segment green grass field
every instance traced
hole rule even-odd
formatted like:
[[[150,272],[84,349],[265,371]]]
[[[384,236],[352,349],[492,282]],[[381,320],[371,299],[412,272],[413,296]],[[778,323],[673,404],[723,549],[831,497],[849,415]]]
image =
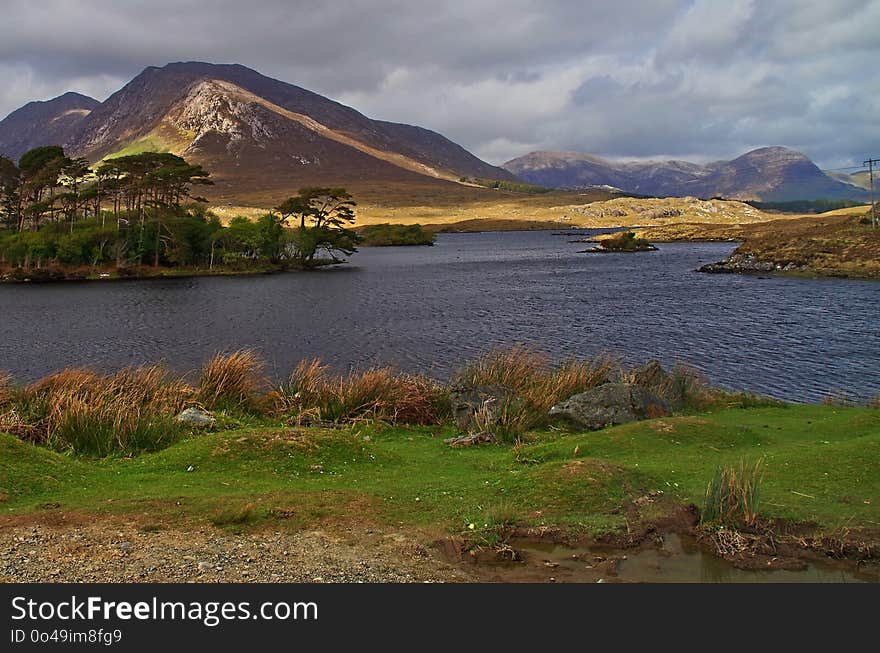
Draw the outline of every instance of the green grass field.
[[[159,452],[98,460],[77,458],[28,444],[10,435],[0,435],[0,514],[18,517],[50,508],[89,514],[131,514],[143,522],[181,526],[198,522],[240,526],[245,522],[257,527],[283,516],[286,524],[299,528],[330,520],[350,520],[387,525],[406,525],[440,533],[490,533],[507,524],[561,526],[589,535],[627,531],[633,519],[651,520],[681,504],[702,503],[706,486],[718,464],[765,461],[760,514],[816,524],[819,531],[880,528],[880,409],[793,405],[775,408],[732,409],[711,413],[651,420],[589,433],[542,432],[531,434],[526,444],[453,449],[442,442],[455,432],[447,427],[388,427],[370,422],[337,430],[252,426],[191,437]],[[652,492],[661,499],[641,504],[631,502]]]

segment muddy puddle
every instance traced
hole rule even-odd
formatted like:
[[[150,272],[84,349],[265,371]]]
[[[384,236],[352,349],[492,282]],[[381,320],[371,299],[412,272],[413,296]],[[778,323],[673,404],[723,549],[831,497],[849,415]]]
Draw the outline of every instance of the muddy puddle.
[[[511,540],[507,559],[488,560],[481,556],[471,559],[474,571],[485,580],[505,582],[632,582],[725,583],[851,583],[880,582],[880,565],[859,565],[850,561],[820,561],[807,563],[799,569],[740,569],[729,562],[703,551],[690,536],[666,534],[662,546],[635,550],[608,549],[603,547],[575,548],[543,541],[527,540]],[[515,550],[518,560],[509,559]]]

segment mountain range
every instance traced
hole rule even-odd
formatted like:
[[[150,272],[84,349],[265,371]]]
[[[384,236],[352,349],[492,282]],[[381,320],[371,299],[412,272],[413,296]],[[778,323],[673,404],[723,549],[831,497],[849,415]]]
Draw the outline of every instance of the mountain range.
[[[50,100],[31,102],[14,111],[0,122],[0,155],[9,157],[17,161],[22,154],[32,148],[43,145],[64,144],[77,128],[101,103],[93,98],[74,92],[69,92]]]
[[[366,185],[378,183],[457,185],[462,176],[514,180],[513,174],[485,162],[438,133],[420,127],[370,119],[354,109],[297,86],[275,80],[240,65],[187,62],[147,68],[104,102],[71,92],[49,101],[28,103],[0,122],[0,154],[15,159],[30,148],[52,144],[64,145],[68,154],[84,157],[93,162],[109,157],[149,150],[173,152],[202,165],[211,172],[217,184],[214,194],[229,200],[250,190],[294,189],[308,185]]]
[[[0,154],[16,160],[27,150],[43,145],[63,145],[68,154],[87,158],[93,163],[104,158],[150,150],[172,152],[204,166],[215,181],[208,194],[215,201],[269,205],[300,187],[310,185],[340,185],[375,198],[393,195],[415,204],[430,204],[445,198],[484,199],[488,191],[460,183],[462,178],[516,181],[567,189],[609,186],[629,194],[782,201],[796,199],[865,199],[867,192],[855,184],[826,175],[802,153],[782,147],[759,148],[735,159],[702,165],[683,161],[619,162],[574,152],[533,152],[496,168],[440,134],[421,127],[370,119],[356,110],[308,90],[263,75],[242,65],[184,62],[147,68],[103,102],[71,91],[49,101],[28,103],[0,121]]]
[[[573,189],[598,186],[611,186],[626,193],[650,196],[673,197],[693,196],[706,199],[717,197],[730,199],[776,201],[823,199],[864,199],[866,194],[863,188],[831,177],[822,171],[804,154],[785,147],[765,147],[753,150],[733,160],[699,164],[677,160],[638,162],[618,162],[583,153],[537,151],[509,161],[503,167],[525,181],[539,185]]]

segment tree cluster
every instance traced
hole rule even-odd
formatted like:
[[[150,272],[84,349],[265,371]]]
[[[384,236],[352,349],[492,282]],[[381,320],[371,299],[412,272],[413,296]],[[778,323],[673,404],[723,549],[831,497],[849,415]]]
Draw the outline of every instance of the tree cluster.
[[[334,187],[307,187],[299,190],[298,195],[289,198],[274,209],[284,224],[291,220],[299,226],[294,227],[291,235],[293,255],[300,264],[306,267],[310,267],[321,261],[320,254],[325,254],[334,263],[340,262],[339,255],[350,255],[357,251],[357,244],[361,242],[361,236],[349,228],[355,221],[354,202],[352,197],[344,188]]]
[[[355,221],[353,198],[344,188],[316,187],[304,188],[259,219],[236,218],[226,227],[199,203],[206,201],[192,194],[195,187],[211,184],[208,172],[174,154],[149,152],[109,159],[91,167],[86,160],[68,157],[60,146],[47,146],[28,151],[17,163],[0,156],[0,264],[28,269],[48,264],[128,267],[136,265],[246,268],[260,262],[281,265],[291,263],[304,267],[340,262],[340,256],[354,253],[361,237],[347,227]]]
[[[189,164],[181,157],[167,153],[146,152],[107,160],[92,168],[86,159],[68,157],[61,146],[45,146],[33,149],[23,155],[17,164],[6,157],[0,157],[0,219],[7,228],[38,231],[46,222],[67,224],[72,232],[78,220],[103,217],[102,225],[106,225],[106,214],[102,214],[102,208],[111,204],[113,218],[121,230],[123,213],[128,221],[132,217],[142,223],[168,209],[179,209],[184,201],[194,199],[190,193],[193,186],[210,184],[209,175],[201,166]]]

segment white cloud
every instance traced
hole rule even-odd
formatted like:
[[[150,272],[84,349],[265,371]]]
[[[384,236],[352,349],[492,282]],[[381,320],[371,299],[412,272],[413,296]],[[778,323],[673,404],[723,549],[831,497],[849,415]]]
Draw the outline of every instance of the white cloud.
[[[6,0],[0,32],[0,115],[28,102],[75,89],[101,99],[146,66],[181,60],[236,62],[343,101],[373,117],[422,125],[440,132],[495,163],[534,149],[578,149],[608,156],[649,158],[663,156],[718,158],[737,155],[749,147],[776,144],[798,147],[824,165],[840,165],[880,151],[877,110],[880,99],[880,72],[877,65],[880,0],[726,0],[622,0],[586,3],[581,0],[469,0],[425,5],[404,0],[354,0],[343,3],[272,0],[243,4],[237,0],[155,0],[150,3],[127,3]]]
[[[683,14],[663,40],[660,48],[664,55],[678,58],[725,59],[748,38],[749,24],[755,13],[755,0],[726,0],[722,2],[715,0],[696,0]]]
[[[71,90],[93,97],[102,99],[117,89],[128,80],[121,77],[100,73],[89,76],[74,76],[67,78],[44,77],[29,66],[24,64],[11,65],[0,63],[0,80],[2,80],[3,88],[0,98],[10,98],[5,111],[0,110],[0,115],[4,115],[29,101],[50,99]]]

